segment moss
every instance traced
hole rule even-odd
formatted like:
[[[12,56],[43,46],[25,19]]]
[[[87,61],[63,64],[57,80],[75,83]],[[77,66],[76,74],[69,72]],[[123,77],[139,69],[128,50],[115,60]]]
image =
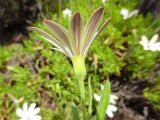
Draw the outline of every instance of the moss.
[[[45,41],[40,39],[35,33],[31,33],[30,38],[22,43],[24,44],[16,44],[8,46],[0,46],[0,98],[4,98],[9,92],[17,98],[24,97],[24,101],[30,102],[36,102],[41,108],[41,113],[42,117],[46,120],[57,119],[57,118],[62,119],[66,116],[66,120],[70,118],[70,106],[71,102],[75,102],[79,106],[79,99],[80,101],[79,91],[76,79],[73,73],[73,69],[70,60],[60,53],[56,51],[52,51],[49,47],[52,47],[49,43]],[[91,76],[91,82],[93,87],[93,91],[97,88],[99,88],[99,84],[109,76],[114,75],[119,77],[119,79],[123,79],[121,73],[122,69],[128,73],[129,80],[138,79],[136,80],[156,79],[155,76],[158,73],[155,69],[155,65],[157,64],[159,53],[155,52],[144,51],[142,47],[139,43],[142,33],[150,37],[153,35],[156,30],[159,23],[155,21],[151,15],[146,16],[145,18],[141,15],[131,18],[127,20],[123,20],[120,14],[120,10],[125,7],[131,10],[135,9],[138,4],[139,0],[132,0],[129,5],[127,0],[120,1],[118,0],[112,0],[114,1],[109,1],[104,5],[106,12],[105,10],[104,18],[112,17],[111,21],[107,28],[96,39],[91,46],[89,53],[86,59],[87,76]],[[72,2],[72,11],[79,11],[86,20],[93,10],[101,5],[101,1],[94,0],[88,1],[77,0]],[[144,96],[154,102],[156,107],[160,95],[158,93],[159,88],[155,87],[149,87],[144,90]],[[56,21],[65,26],[68,27],[68,18],[63,18],[62,15],[59,19],[54,13],[51,19]],[[52,110],[49,106],[44,105],[42,102],[43,99],[50,101],[51,100],[56,106],[56,110]],[[10,99],[7,99],[7,103],[12,103],[12,107],[8,106],[5,108],[15,111],[17,107]],[[13,111],[13,114],[9,114],[9,119],[12,120],[17,119],[15,113]],[[42,25],[42,21],[38,21],[35,26],[45,29]],[[47,100],[42,94],[44,90],[47,91]],[[0,102],[0,108],[4,108],[1,100]],[[1,111],[3,109],[0,109],[0,116],[2,116]],[[160,83],[158,82],[156,86],[158,86]],[[15,58],[11,56],[16,56]]]

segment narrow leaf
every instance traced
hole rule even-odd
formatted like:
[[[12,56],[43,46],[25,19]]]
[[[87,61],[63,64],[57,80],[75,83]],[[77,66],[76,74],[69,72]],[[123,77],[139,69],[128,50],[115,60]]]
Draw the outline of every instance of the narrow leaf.
[[[83,37],[84,41],[84,45],[83,50],[82,52],[84,53],[88,50],[85,48],[89,48],[87,46],[90,41],[90,39],[91,41],[93,37],[98,29],[99,25],[103,15],[103,7],[98,8],[93,14],[92,14],[87,23],[85,27],[84,34],[84,39]]]
[[[104,120],[106,111],[108,106],[110,102],[110,84],[108,79],[104,87],[100,101],[100,102],[97,108],[98,116],[97,115],[97,120]]]
[[[80,120],[79,114],[78,113],[77,108],[74,103],[72,106],[72,116],[73,120]]]
[[[88,80],[88,84],[89,98],[89,104],[88,108],[89,116],[90,118],[92,111],[92,94],[91,83],[90,76]]]

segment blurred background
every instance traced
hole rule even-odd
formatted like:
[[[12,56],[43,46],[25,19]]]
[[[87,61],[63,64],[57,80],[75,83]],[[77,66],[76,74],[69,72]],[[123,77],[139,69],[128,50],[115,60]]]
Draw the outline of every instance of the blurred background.
[[[44,120],[70,120],[71,118],[70,114],[71,104],[74,101],[79,107],[80,99],[78,87],[76,79],[74,76],[71,61],[61,53],[50,49],[51,45],[38,37],[38,34],[28,30],[28,27],[33,26],[46,30],[46,28],[43,24],[43,19],[49,19],[55,21],[67,28],[70,24],[71,16],[78,11],[82,16],[85,23],[94,10],[101,6],[104,6],[104,12],[103,23],[107,18],[111,17],[112,19],[106,29],[96,38],[91,46],[86,59],[87,75],[85,82],[87,83],[87,79],[90,75],[93,92],[101,94],[100,84],[103,84],[109,77],[111,84],[111,90],[113,94],[119,97],[117,104],[118,109],[113,118],[105,118],[108,120],[160,120],[160,50],[146,50],[140,42],[145,34],[149,41],[155,34],[160,34],[160,0],[79,0],[0,0],[0,120],[18,120],[15,110],[25,102],[31,103],[34,102],[41,108],[40,114]],[[97,101],[93,100],[93,119],[96,112]],[[156,40],[160,42],[160,37]]]

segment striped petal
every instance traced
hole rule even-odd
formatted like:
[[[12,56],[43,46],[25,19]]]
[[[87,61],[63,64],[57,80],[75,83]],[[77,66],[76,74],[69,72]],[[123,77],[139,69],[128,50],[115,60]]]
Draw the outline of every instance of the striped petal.
[[[73,49],[75,50],[75,53],[80,54],[80,52],[82,47],[81,38],[82,40],[81,36],[82,37],[84,27],[82,19],[79,13],[75,13],[72,18],[70,29],[70,35],[72,42]]]
[[[91,41],[93,41],[93,37],[97,36],[96,35],[96,31],[97,31],[101,20],[103,15],[103,7],[98,8],[93,14],[92,14],[87,23],[85,27],[84,36],[83,40],[84,38],[84,44],[82,52],[82,54],[86,54],[87,50],[89,46],[87,46],[91,44]]]
[[[112,18],[108,18],[98,31],[97,34],[97,35],[103,31],[106,27],[110,21],[111,19]],[[96,37],[96,36],[95,35],[95,37]]]
[[[68,32],[65,28],[53,21],[48,20],[44,20],[43,22],[45,26],[46,25],[51,32],[55,35],[56,39],[71,51],[72,51],[71,44],[68,37]]]
[[[52,36],[40,29],[35,27],[31,27],[28,29],[33,30],[37,32],[43,36],[39,36],[42,38],[46,40],[52,44],[56,47],[61,51],[62,51],[69,56],[70,52],[67,52],[70,50],[67,49],[60,43],[54,38]]]

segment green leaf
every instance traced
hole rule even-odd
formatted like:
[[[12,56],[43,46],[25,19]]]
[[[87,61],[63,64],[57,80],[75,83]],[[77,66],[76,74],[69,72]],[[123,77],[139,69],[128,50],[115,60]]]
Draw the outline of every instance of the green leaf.
[[[92,112],[92,91],[91,87],[90,76],[88,80],[88,85],[89,97],[89,105],[88,110],[90,116]]]
[[[104,120],[106,111],[108,106],[110,102],[110,84],[108,79],[104,87],[100,101],[100,102],[97,108],[98,115],[97,116],[97,120]]]
[[[79,114],[78,113],[77,108],[75,104],[73,104],[72,107],[72,116],[73,120],[80,120]]]

